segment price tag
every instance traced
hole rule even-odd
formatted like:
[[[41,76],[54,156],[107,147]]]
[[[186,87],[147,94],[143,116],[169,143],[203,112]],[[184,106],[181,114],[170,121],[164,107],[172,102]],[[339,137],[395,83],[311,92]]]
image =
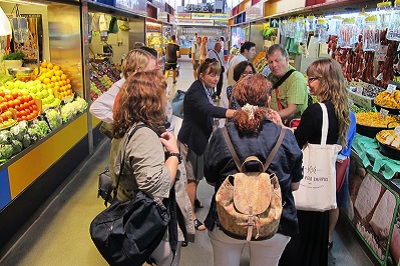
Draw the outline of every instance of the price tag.
[[[364,88],[361,86],[357,86],[356,93],[362,95],[363,93]]]
[[[397,86],[393,84],[388,84],[386,91],[391,94],[395,94],[394,93],[396,90]]]
[[[400,126],[396,126],[394,130],[394,133],[398,136],[400,136]]]
[[[381,108],[380,111],[379,116],[381,119],[385,119],[389,113],[389,111],[385,109]]]

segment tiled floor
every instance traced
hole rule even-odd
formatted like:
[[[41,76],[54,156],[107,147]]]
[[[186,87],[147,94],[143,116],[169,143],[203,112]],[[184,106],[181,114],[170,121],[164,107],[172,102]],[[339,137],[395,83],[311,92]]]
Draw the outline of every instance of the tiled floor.
[[[91,241],[89,233],[89,225],[94,216],[104,209],[103,201],[96,198],[97,188],[97,176],[104,168],[107,163],[110,145],[110,141],[105,140],[94,152],[64,183],[21,231],[19,235],[4,249],[0,253],[0,265],[37,265],[41,266],[66,265],[81,265],[96,266],[107,265]],[[330,257],[330,265],[366,266],[372,264],[359,245],[352,234],[344,227],[339,224],[334,236],[334,245]],[[206,231],[197,232],[195,242],[182,250],[180,266],[207,266],[212,265],[212,249]],[[172,78],[168,78],[172,96],[176,89],[186,90],[193,81],[193,77],[190,62],[187,58],[181,60],[180,74],[176,85],[172,85]],[[205,208],[199,210],[197,214],[200,219],[204,219],[208,209],[210,199],[214,190],[204,181],[200,183],[198,197],[204,203]],[[244,251],[241,263],[242,266],[248,265],[248,250]],[[174,118],[176,129],[180,127],[180,118]]]

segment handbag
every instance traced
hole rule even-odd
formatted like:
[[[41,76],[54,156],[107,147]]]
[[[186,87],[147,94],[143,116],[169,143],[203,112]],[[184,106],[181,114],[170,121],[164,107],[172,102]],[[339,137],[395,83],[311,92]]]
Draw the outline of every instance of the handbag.
[[[185,92],[181,90],[177,90],[172,100],[172,114],[176,116],[183,119],[184,115],[184,99],[186,92]]]
[[[326,144],[328,132],[329,123],[327,110],[325,104],[319,103],[322,109],[323,115],[321,142],[320,144],[312,144],[308,143],[303,149],[303,165],[304,177],[300,182],[300,186],[298,190],[293,192],[295,200],[296,208],[300,210],[313,211],[320,211],[320,212],[337,208],[336,197],[336,162],[337,156],[342,147],[337,144]]]
[[[336,191],[339,191],[342,187],[344,183],[346,177],[347,171],[348,166],[350,161],[350,158],[345,158],[347,159],[341,160],[337,159],[336,162],[335,167],[336,165]]]
[[[151,198],[144,192],[138,191],[134,199],[124,202],[116,201],[116,196],[122,172],[122,169],[118,175],[116,185],[113,191],[113,203],[94,218],[90,225],[90,232],[91,238],[99,252],[110,265],[130,265],[139,266],[149,260],[150,256],[157,247],[163,238],[171,218],[167,207],[170,203],[164,205],[160,200]],[[137,125],[130,133],[128,137],[128,142],[131,137],[136,131],[140,125]],[[176,247],[171,246],[171,250],[175,253]],[[122,159],[121,166],[123,170],[124,159]]]
[[[104,122],[105,121],[101,122],[101,124],[99,128],[99,131],[106,136],[111,139],[113,138],[113,125],[112,123]]]

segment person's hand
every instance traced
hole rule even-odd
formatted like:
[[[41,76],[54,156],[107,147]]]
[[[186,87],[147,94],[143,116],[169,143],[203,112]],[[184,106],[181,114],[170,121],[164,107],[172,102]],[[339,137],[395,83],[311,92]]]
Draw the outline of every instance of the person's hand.
[[[161,136],[160,140],[166,149],[168,153],[179,153],[179,150],[177,146],[177,141],[173,134],[169,132],[165,132],[161,134]]]
[[[267,113],[267,115],[266,116],[273,122],[278,125],[284,126],[283,125],[282,119],[277,111],[273,110],[270,108],[268,108]]]

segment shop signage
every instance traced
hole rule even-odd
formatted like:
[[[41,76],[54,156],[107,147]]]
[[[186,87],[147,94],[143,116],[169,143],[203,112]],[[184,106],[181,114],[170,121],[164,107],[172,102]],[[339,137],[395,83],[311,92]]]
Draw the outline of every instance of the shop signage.
[[[145,0],[116,0],[116,7],[119,8],[134,12],[134,13],[139,14],[145,16],[147,15],[147,1]]]
[[[275,19],[270,19],[270,28],[279,28],[280,22],[279,24],[279,20],[274,18]]]
[[[210,26],[214,26],[214,20],[204,20],[186,19],[178,19],[178,24],[181,25],[197,25]]]
[[[223,20],[229,19],[229,14],[211,13],[191,13],[191,18],[194,19],[225,19]]]
[[[168,13],[163,11],[159,13],[159,20],[165,22],[169,22],[168,19]]]
[[[264,17],[264,11],[263,6],[264,8],[264,3],[262,2],[260,2],[250,7],[246,10],[247,21],[255,20],[260,19]]]
[[[228,26],[228,20],[214,20],[214,26]]]
[[[191,18],[191,14],[189,13],[178,13],[177,15],[177,19],[189,19]]]

